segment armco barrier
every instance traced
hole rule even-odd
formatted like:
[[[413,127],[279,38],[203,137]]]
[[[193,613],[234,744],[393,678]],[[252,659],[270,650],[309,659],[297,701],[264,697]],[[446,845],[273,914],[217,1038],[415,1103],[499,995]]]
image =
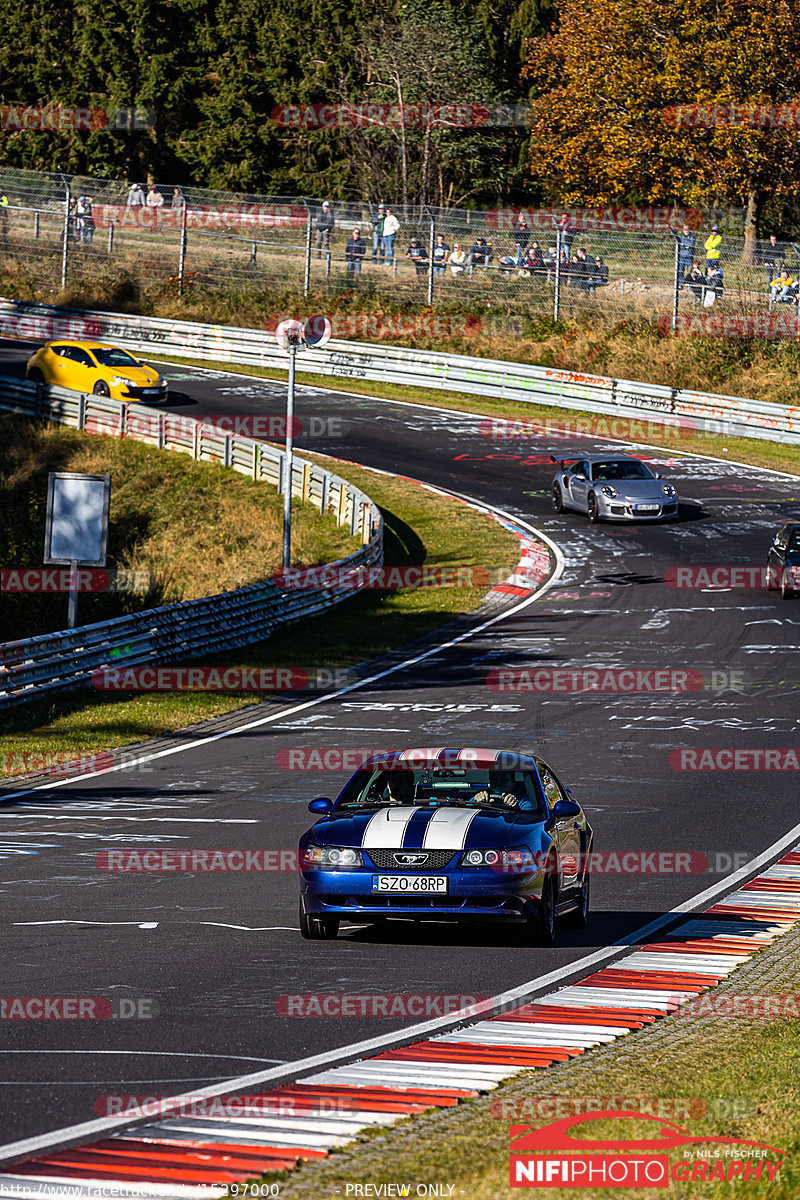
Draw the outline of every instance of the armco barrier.
[[[205,598],[168,605],[97,624],[0,645],[0,707],[85,683],[98,668],[164,662],[213,650],[229,649],[266,638],[277,626],[316,613],[354,593],[358,588],[283,591],[270,581]],[[163,448],[190,453],[195,459],[218,462],[255,479],[270,482],[283,491],[285,469],[284,454],[272,446],[240,436],[224,435],[195,420],[191,434],[187,433],[188,419],[135,404],[135,428],[128,416],[131,406],[111,399],[0,377],[0,408],[114,436],[131,437]],[[355,567],[382,564],[383,526],[381,514],[372,501],[354,485],[316,464],[295,456],[292,474],[292,493],[317,505],[322,513],[332,512],[338,523],[361,537],[362,548],[333,565]]]
[[[423,387],[529,403],[673,425],[678,422],[698,431],[800,444],[800,408],[721,395],[680,390],[661,386],[461,355],[452,355],[394,347],[333,340],[323,349],[304,356],[299,364],[303,372],[385,383],[416,384]],[[45,341],[54,338],[103,338],[140,353],[149,349],[174,358],[190,358],[282,369],[287,361],[268,331],[61,308],[6,300],[0,302],[0,337]]]

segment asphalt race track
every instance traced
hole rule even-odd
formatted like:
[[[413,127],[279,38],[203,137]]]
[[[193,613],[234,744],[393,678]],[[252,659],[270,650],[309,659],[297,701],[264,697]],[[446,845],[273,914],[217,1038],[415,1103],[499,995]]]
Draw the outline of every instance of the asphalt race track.
[[[298,388],[297,417],[342,418],[322,436],[298,436],[298,446],[417,478],[498,507],[544,531],[566,555],[564,577],[537,601],[458,646],[375,683],[294,713],[289,702],[265,704],[240,719],[272,715],[268,724],[201,745],[175,736],[164,745],[188,748],[130,769],[7,800],[0,809],[0,888],[4,909],[3,996],[112,996],[151,1000],[158,1015],[143,1020],[4,1022],[1,1105],[3,1143],[92,1118],[100,1096],[171,1094],[386,1032],[409,1022],[376,1018],[295,1018],[279,1015],[280,996],[313,993],[492,994],[523,983],[630,933],[675,904],[688,899],[770,844],[797,821],[797,775],[778,771],[683,771],[670,766],[669,752],[681,748],[788,748],[797,745],[799,606],[762,590],[675,590],[663,581],[669,567],[705,564],[763,565],[771,531],[800,513],[800,479],[655,449],[636,451],[679,488],[681,520],[664,526],[592,526],[578,514],[555,515],[550,507],[551,453],[601,444],[541,439],[495,443],[481,433],[481,418]],[[304,804],[314,795],[335,795],[348,774],[279,770],[276,756],[286,748],[476,745],[534,749],[550,761],[586,809],[600,850],[689,852],[709,860],[705,873],[599,874],[593,881],[593,918],[587,931],[563,930],[555,949],[521,948],[511,933],[427,925],[353,929],[332,942],[303,942],[298,931],[296,881],[292,872],[113,874],[96,869],[95,854],[104,849],[292,849],[311,820]],[[485,680],[491,669],[604,666],[702,671],[716,686],[684,694],[559,694],[492,691]],[[172,409],[192,416],[283,413],[285,385],[175,366],[169,370]],[[9,341],[2,346],[2,371],[20,374],[31,348]]]

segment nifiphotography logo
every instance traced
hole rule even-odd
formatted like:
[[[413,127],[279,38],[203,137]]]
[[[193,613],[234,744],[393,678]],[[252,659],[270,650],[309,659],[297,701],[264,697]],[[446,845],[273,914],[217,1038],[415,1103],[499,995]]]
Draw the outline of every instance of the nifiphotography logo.
[[[601,1188],[614,1187],[667,1188],[671,1182],[733,1182],[740,1180],[770,1185],[780,1169],[785,1152],[774,1147],[747,1140],[702,1134],[694,1135],[681,1127],[642,1113],[622,1110],[607,1110],[586,1114],[573,1115],[538,1128],[527,1125],[510,1125],[510,1186],[515,1187],[550,1188]],[[574,1126],[597,1120],[652,1122],[658,1127],[651,1137],[600,1139],[571,1134]],[[681,1151],[672,1162],[668,1151]]]

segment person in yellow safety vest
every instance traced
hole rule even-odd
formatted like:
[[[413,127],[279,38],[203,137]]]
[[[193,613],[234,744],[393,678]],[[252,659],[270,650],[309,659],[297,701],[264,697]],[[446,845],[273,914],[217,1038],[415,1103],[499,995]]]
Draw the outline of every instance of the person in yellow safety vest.
[[[718,226],[713,225],[711,233],[704,243],[704,247],[706,254],[706,269],[710,266],[716,267],[719,263],[722,238],[718,231]]]
[[[0,238],[5,242],[8,230],[8,215],[4,209],[9,206],[9,201],[6,193],[0,194]]]

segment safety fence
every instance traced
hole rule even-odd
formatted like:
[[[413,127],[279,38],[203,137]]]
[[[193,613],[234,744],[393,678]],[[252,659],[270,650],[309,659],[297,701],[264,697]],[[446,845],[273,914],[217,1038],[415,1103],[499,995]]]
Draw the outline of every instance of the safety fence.
[[[636,316],[654,321],[666,330],[777,338],[800,336],[800,249],[789,237],[747,244],[740,235],[742,213],[670,207],[568,209],[566,227],[558,228],[560,209],[500,208],[485,211],[404,206],[393,212],[400,226],[390,241],[377,237],[378,204],[333,201],[325,211],[319,198],[262,196],[159,185],[134,195],[123,181],[59,177],[31,171],[6,170],[2,181],[8,205],[0,208],[0,264],[13,271],[24,291],[44,296],[71,285],[156,299],[177,295],[240,293],[312,295],[348,303],[350,313],[368,312],[426,305],[435,311],[485,312],[487,307],[513,315],[546,314],[567,319],[581,315]],[[708,277],[707,265],[718,261],[723,277]],[[709,242],[714,224],[720,227],[720,245]],[[703,278],[685,279],[695,261]],[[686,222],[689,240],[678,244],[669,228],[680,238]]]
[[[592,375],[463,355],[451,355],[334,339],[324,348],[302,356],[299,370],[309,374],[422,387],[484,397],[595,413],[704,433],[765,439],[788,444],[800,444],[800,408],[791,406]],[[153,352],[176,359],[186,358],[283,370],[287,363],[271,332],[64,308],[0,300],[0,333],[2,337],[45,341],[56,337],[103,339],[139,353]]]
[[[349,584],[347,570],[383,563],[383,519],[377,507],[359,488],[315,463],[294,457],[291,484],[292,494],[312,503],[362,540],[359,550],[332,564],[337,587],[286,591],[269,581],[200,599],[171,604],[71,630],[29,638],[0,646],[0,708],[86,683],[98,668],[154,664],[237,647],[266,638],[279,626],[319,612],[360,590],[357,573]],[[285,453],[270,445],[239,435],[227,434],[193,419],[97,396],[0,377],[0,409],[66,424],[90,432],[140,441],[166,449],[187,453],[197,460],[218,463],[283,490],[287,486]]]

